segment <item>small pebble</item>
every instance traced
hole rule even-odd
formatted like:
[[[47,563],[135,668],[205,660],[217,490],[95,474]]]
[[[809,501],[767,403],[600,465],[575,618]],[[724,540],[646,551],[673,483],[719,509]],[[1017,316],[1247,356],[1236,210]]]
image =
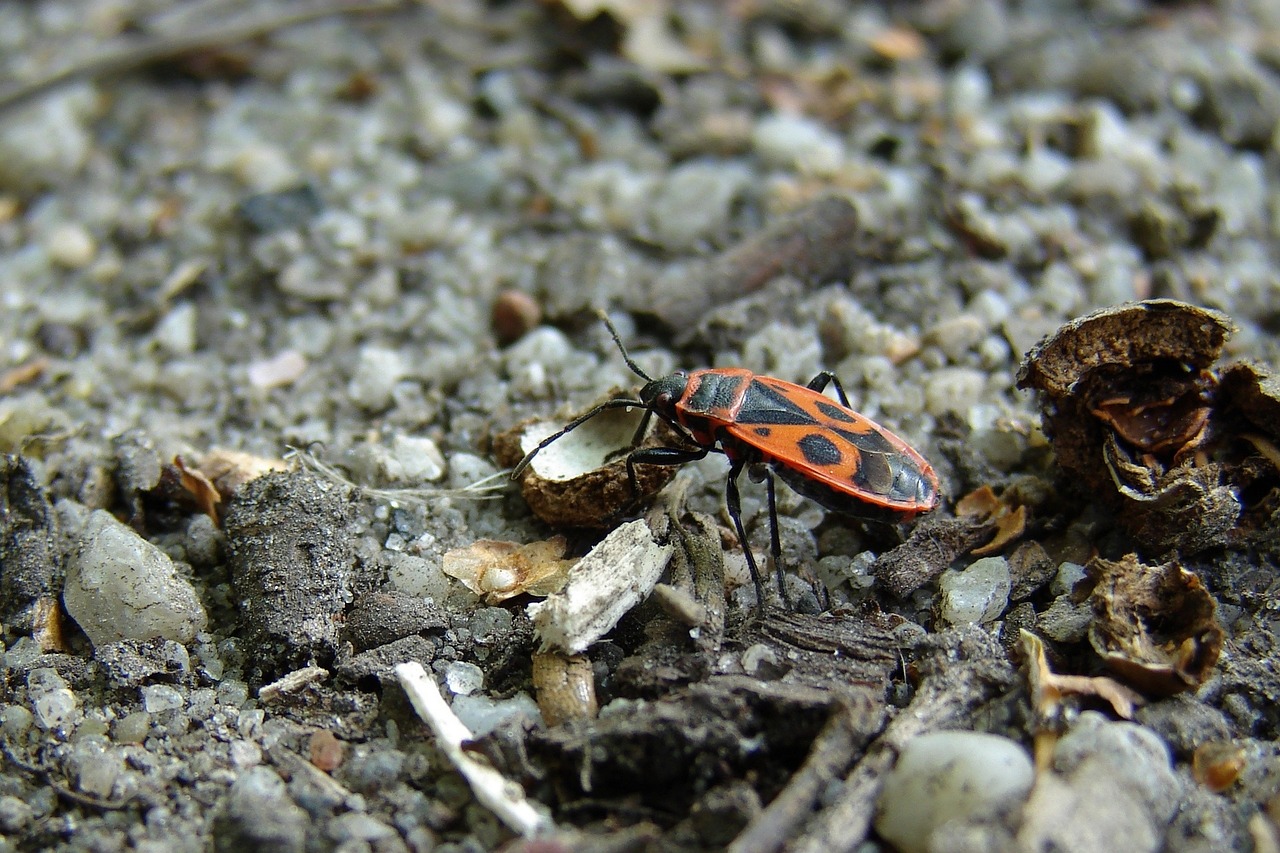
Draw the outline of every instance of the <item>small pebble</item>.
[[[1035,777],[1032,762],[1024,749],[1014,741],[991,734],[957,731],[942,731],[922,735],[908,742],[901,752],[897,764],[886,776],[876,805],[875,830],[902,853],[924,853],[935,848],[930,836],[953,819],[974,820],[1010,811],[1023,803],[1031,789]]]
[[[949,625],[979,624],[993,621],[999,617],[1007,605],[1012,586],[1008,562],[1002,557],[987,557],[978,560],[962,571],[948,571],[941,576],[939,614],[942,621]]]
[[[408,364],[398,351],[368,344],[360,349],[357,362],[347,389],[351,401],[364,410],[371,412],[383,411],[390,406],[395,385],[408,373]]]
[[[483,687],[484,679],[484,672],[476,665],[464,662],[451,662],[445,667],[444,678],[446,687],[456,695],[470,695]]]
[[[779,113],[760,119],[753,133],[752,143],[757,155],[770,167],[793,168],[807,174],[818,175],[829,175],[837,172],[845,157],[844,145],[840,138],[820,122],[804,116]]]
[[[85,227],[77,223],[63,223],[51,229],[45,240],[45,248],[51,260],[56,264],[68,269],[80,269],[90,265],[97,251],[96,241]]]
[[[115,741],[122,744],[143,742],[149,733],[151,724],[151,715],[143,710],[129,714],[116,722],[114,732]]]
[[[173,687],[167,685],[157,684],[144,686],[141,690],[143,706],[145,711],[152,714],[182,708],[186,702],[182,693]]]
[[[491,327],[499,344],[505,346],[512,344],[541,324],[542,313],[540,304],[528,294],[514,290],[506,290],[499,294],[493,302],[491,317]]]
[[[933,372],[926,381],[924,392],[925,410],[936,417],[949,413],[966,414],[970,407],[982,401],[986,378],[982,371],[960,367],[943,368]]]
[[[27,677],[28,694],[33,708],[36,722],[45,730],[58,730],[72,722],[78,707],[78,701],[65,680],[52,668],[31,669]]]
[[[524,716],[532,720],[540,720],[540,712],[534,699],[525,693],[519,693],[507,700],[493,700],[486,696],[460,695],[454,697],[451,704],[454,712],[472,733],[474,738],[479,738],[490,732],[505,721],[515,716]]]
[[[306,357],[297,350],[283,350],[274,356],[252,362],[248,365],[247,372],[250,385],[263,390],[269,390],[290,385],[302,376],[308,365]]]
[[[171,355],[178,356],[189,355],[195,351],[197,344],[197,310],[191,302],[181,302],[166,312],[160,319],[153,331],[153,336],[160,349]]]
[[[313,765],[324,772],[331,773],[342,763],[345,751],[345,745],[328,729],[321,729],[312,733],[309,742],[309,750],[310,760]]]
[[[1068,595],[1063,595],[1056,598],[1044,612],[1037,614],[1037,627],[1042,634],[1050,639],[1065,643],[1073,643],[1083,640],[1093,619],[1092,606],[1087,602],[1073,603]]]

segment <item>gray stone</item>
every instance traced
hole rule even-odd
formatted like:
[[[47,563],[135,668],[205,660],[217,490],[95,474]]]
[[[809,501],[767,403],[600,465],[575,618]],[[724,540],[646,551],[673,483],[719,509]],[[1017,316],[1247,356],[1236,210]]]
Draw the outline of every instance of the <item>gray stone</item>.
[[[69,562],[63,598],[68,614],[78,623],[95,647],[122,640],[145,640],[161,638],[187,644],[207,625],[207,617],[193,587],[179,575],[169,557],[105,511],[97,510],[91,516],[80,535],[75,552]]]

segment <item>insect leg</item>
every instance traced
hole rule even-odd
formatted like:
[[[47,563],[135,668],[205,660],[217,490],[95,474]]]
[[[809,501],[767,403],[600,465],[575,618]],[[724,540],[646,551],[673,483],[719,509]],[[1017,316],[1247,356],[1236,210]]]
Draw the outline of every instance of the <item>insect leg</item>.
[[[781,555],[780,538],[776,502],[775,485],[773,472],[766,467],[764,477],[766,485],[771,536],[770,547],[770,554],[773,561],[779,593],[785,606],[790,609],[791,605],[785,589],[783,568],[781,562]]]
[[[518,479],[538,453],[554,442],[604,411],[612,409],[644,407],[643,403],[638,400],[616,399],[603,402],[570,422],[558,431],[539,442],[537,446],[526,454],[514,468],[510,476],[512,480]]]
[[[741,516],[740,496],[737,484],[737,479],[745,465],[744,459],[733,460],[728,476],[726,487],[726,506],[740,540],[757,595],[758,608],[763,609],[765,601],[759,571],[745,531]]]
[[[824,391],[828,384],[833,384],[837,392],[838,398],[841,404],[847,408],[852,408],[840,381],[836,375],[829,371],[823,371],[818,374],[808,383],[807,387],[811,390],[819,392]]]
[[[648,429],[653,412],[652,409],[646,408],[642,417],[641,421],[636,430],[631,441],[631,447],[636,448],[641,444]]]
[[[637,464],[673,466],[702,459],[711,451],[707,448],[687,449],[663,447],[650,447],[635,450],[628,454],[626,464],[629,482],[633,495],[639,495],[639,483],[635,468]]]

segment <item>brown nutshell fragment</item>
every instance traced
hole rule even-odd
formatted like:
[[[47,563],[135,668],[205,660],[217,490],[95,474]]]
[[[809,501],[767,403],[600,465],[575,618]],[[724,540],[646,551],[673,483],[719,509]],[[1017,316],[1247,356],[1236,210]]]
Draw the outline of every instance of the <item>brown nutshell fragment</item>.
[[[1236,524],[1240,510],[1235,470],[1206,451],[1219,429],[1218,403],[1220,396],[1217,377],[1208,370],[1219,355],[1233,327],[1225,314],[1171,300],[1151,300],[1103,310],[1066,324],[1030,352],[1019,370],[1018,385],[1041,392],[1042,421],[1060,466],[1077,481],[1081,489],[1110,503],[1119,522],[1141,541],[1144,552],[1159,553],[1178,548],[1193,552],[1220,545]]]
[[[1018,372],[1018,388],[1034,388],[1056,398],[1073,393],[1075,384],[1091,371],[1107,365],[1129,366],[1162,360],[1184,362],[1198,369],[1206,368],[1216,360],[1234,327],[1225,314],[1172,300],[1158,299],[1105,309],[1068,323],[1029,352]]]
[[[606,410],[541,450],[524,471],[520,481],[522,494],[533,513],[550,526],[604,529],[628,511],[640,506],[669,483],[678,471],[674,466],[636,465],[638,490],[633,490],[627,473],[626,458],[641,417],[638,405],[635,410],[623,409]],[[541,441],[563,426],[558,420],[534,419],[522,422],[494,437],[494,456],[501,465],[514,466]],[[668,426],[658,423],[651,429],[648,437],[641,443],[641,447],[680,446],[680,440]],[[618,398],[616,392],[605,399]]]
[[[1195,574],[1172,561],[1159,565],[1145,565],[1131,554],[1115,562],[1095,557],[1085,568],[1093,587],[1089,597],[1095,618],[1089,632],[1090,643],[1111,671],[1149,695],[1170,695],[1200,686],[1210,675],[1221,651],[1224,633],[1216,622],[1216,603]]]

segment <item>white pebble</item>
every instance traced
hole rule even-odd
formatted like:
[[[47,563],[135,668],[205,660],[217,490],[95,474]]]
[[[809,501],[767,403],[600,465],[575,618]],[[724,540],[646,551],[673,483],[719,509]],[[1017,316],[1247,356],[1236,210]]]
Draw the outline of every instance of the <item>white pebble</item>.
[[[840,138],[821,123],[803,116],[787,114],[776,114],[759,120],[751,139],[756,153],[769,166],[795,169],[807,174],[830,175],[837,171],[845,159],[844,147]]]
[[[172,686],[160,684],[143,686],[141,690],[143,707],[146,712],[153,714],[182,708],[185,703],[182,693]]]
[[[256,192],[269,192],[283,190],[297,183],[299,179],[298,174],[286,153],[278,147],[267,143],[255,142],[240,150],[233,159],[231,165],[234,176],[244,186]]]
[[[354,404],[367,411],[382,411],[390,406],[395,385],[407,373],[408,367],[403,357],[397,351],[375,346],[365,346],[360,350],[357,364],[352,377],[348,384],[348,394]]]
[[[247,369],[248,378],[251,385],[264,390],[268,390],[289,385],[301,377],[308,366],[306,357],[296,350],[288,349],[271,357],[250,363]]]
[[[1020,745],[1004,737],[976,732],[942,731],[922,735],[906,743],[895,767],[886,777],[877,805],[875,828],[880,835],[902,853],[925,853],[933,848],[934,835],[950,821],[958,819],[970,821],[1012,810],[1024,801],[1032,787],[1034,772],[1031,760]]]
[[[158,346],[169,354],[177,356],[189,355],[194,352],[197,344],[197,311],[194,305],[188,302],[184,302],[175,306],[164,314],[154,328],[153,336]]]
[[[986,377],[983,372],[975,369],[958,367],[940,369],[930,375],[925,385],[924,394],[926,410],[935,417],[950,412],[964,414],[973,406],[982,402],[982,393],[985,386]]]
[[[7,115],[0,125],[0,188],[25,191],[63,182],[77,174],[87,160],[93,141],[85,122],[96,98],[93,89],[86,85],[49,93],[31,105]]]
[[[444,601],[450,590],[452,582],[441,570],[439,560],[431,561],[420,557],[399,553],[391,556],[391,563],[388,569],[388,581],[399,591],[409,595],[429,598],[438,602]]]
[[[36,722],[45,730],[55,730],[63,727],[70,723],[77,709],[77,700],[66,681],[53,668],[39,668],[31,671],[27,677],[28,694],[30,698]]]
[[[451,662],[445,667],[444,678],[446,687],[456,695],[470,695],[483,688],[484,672],[476,665],[464,662]]]
[[[978,560],[962,571],[944,573],[940,581],[941,602],[939,608],[940,619],[949,625],[979,624],[992,621],[999,617],[1007,605],[1011,587],[1011,577],[1007,561],[1001,557],[987,557]]]
[[[542,717],[535,701],[527,693],[519,693],[507,700],[494,700],[484,696],[455,696],[451,704],[453,711],[472,733],[473,738],[478,738],[492,731],[508,719],[519,715],[531,720],[537,720]]]
[[[445,475],[445,461],[443,455],[436,443],[428,437],[397,434],[393,440],[392,452],[399,469],[399,480],[416,483],[437,481]]]
[[[80,269],[89,265],[95,257],[97,250],[96,242],[88,230],[78,223],[68,222],[53,227],[45,237],[44,246],[51,261],[58,265],[68,269]]]

